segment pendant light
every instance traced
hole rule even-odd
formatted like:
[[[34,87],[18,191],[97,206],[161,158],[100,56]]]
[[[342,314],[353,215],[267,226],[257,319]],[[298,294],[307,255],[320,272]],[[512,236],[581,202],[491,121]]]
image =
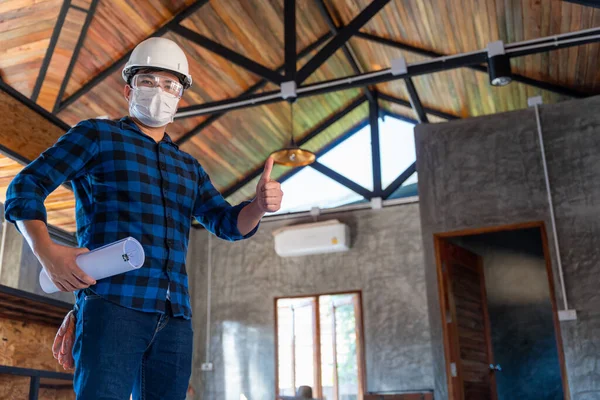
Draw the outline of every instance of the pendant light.
[[[297,146],[294,140],[294,122],[293,103],[294,99],[290,101],[291,137],[290,145],[287,147],[272,153],[271,156],[277,164],[290,167],[302,167],[313,163],[316,159],[316,155],[309,151],[301,149]]]

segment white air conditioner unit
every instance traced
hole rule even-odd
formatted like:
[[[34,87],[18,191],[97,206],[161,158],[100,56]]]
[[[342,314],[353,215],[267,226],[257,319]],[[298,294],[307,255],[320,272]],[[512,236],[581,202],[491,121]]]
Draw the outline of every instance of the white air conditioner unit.
[[[275,250],[278,255],[282,257],[300,256],[304,255],[330,253],[346,251],[350,249],[350,230],[348,226],[337,220],[329,220],[329,221],[297,225],[285,227],[279,229],[273,232],[275,244]]]

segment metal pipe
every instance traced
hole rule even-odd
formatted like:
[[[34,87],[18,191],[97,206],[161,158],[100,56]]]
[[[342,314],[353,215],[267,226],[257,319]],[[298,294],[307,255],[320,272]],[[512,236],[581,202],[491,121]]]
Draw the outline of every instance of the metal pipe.
[[[212,235],[209,231],[208,234],[207,264],[207,309],[206,313],[207,317],[206,324],[206,339],[205,362],[209,364],[210,356],[210,341],[211,319],[211,304],[212,272],[212,254],[211,237]]]
[[[546,188],[550,214],[553,235],[556,254],[557,254],[557,262],[564,306],[564,310],[568,310],[568,304],[563,272],[561,257],[557,232],[555,216],[548,171],[543,137],[538,104],[534,104],[535,112],[540,149],[544,174]]]

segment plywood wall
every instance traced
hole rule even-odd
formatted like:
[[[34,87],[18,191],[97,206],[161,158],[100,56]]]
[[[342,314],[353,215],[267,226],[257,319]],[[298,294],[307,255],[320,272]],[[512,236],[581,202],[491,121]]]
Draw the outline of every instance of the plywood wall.
[[[23,400],[29,398],[30,378],[28,377],[13,376],[9,375],[0,375],[0,399],[5,400]],[[50,388],[40,388],[38,398],[40,400],[75,400],[75,395],[71,387],[58,389]]]
[[[14,320],[0,319],[0,365],[60,372],[65,372],[63,369],[53,357],[51,347],[58,327],[54,327],[47,325],[28,323]],[[1,395],[0,398],[5,399]]]

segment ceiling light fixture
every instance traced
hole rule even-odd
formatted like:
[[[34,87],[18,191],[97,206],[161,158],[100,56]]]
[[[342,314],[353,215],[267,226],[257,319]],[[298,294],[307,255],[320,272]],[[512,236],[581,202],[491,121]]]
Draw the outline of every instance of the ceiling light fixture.
[[[271,155],[277,164],[290,167],[300,167],[312,164],[316,160],[316,156],[314,153],[307,150],[300,149],[294,141],[294,121],[293,104],[297,98],[295,97],[288,99],[290,106],[291,136],[290,145],[287,147],[274,152]]]
[[[496,86],[505,86],[512,82],[512,76],[509,56],[505,52],[503,41],[497,41],[488,44],[487,48],[488,50],[488,72],[491,85]]]

